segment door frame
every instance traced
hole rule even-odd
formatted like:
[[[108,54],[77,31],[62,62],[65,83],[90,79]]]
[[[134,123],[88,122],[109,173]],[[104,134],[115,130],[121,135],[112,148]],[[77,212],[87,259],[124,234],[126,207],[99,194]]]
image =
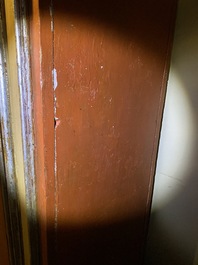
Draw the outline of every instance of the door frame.
[[[26,0],[0,0],[0,91],[0,115],[1,141],[3,153],[4,173],[1,180],[5,214],[7,227],[7,234],[11,264],[39,264],[39,238],[37,217],[36,204],[36,192],[34,162],[34,143],[33,120],[33,111],[31,81],[30,58],[29,33],[29,15]]]

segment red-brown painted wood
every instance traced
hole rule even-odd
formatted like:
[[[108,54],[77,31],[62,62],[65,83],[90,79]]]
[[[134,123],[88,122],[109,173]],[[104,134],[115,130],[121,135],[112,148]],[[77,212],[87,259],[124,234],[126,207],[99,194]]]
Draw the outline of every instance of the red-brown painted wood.
[[[42,264],[65,264],[70,265],[99,264],[116,265],[141,264],[142,260],[150,208],[153,179],[168,70],[176,5],[176,0],[147,1],[139,0],[112,1],[70,0],[66,1],[54,1],[49,11],[50,1],[40,1],[40,38],[34,54],[40,54],[40,62],[32,56],[36,116],[35,129],[37,147],[38,193],[38,205],[45,208],[40,213],[41,230],[43,235],[41,244],[47,245],[43,255],[47,255],[48,261],[44,258]],[[45,223],[46,240],[42,228],[42,223]],[[39,156],[42,160],[39,165]]]

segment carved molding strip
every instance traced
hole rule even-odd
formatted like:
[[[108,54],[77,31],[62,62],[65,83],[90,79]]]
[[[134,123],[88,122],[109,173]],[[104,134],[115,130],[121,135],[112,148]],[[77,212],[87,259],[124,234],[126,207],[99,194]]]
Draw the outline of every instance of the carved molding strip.
[[[11,125],[10,106],[9,98],[10,98],[8,86],[9,86],[8,70],[7,63],[7,42],[6,25],[5,10],[4,1],[1,0],[0,3],[0,111],[1,133],[1,137],[3,153],[4,161],[4,170],[2,170],[1,175],[2,180],[1,180],[3,191],[4,200],[5,214],[7,226],[7,231],[11,264],[24,264],[23,255],[22,231],[21,224],[21,217],[18,196],[18,192],[16,182],[16,173],[15,169],[13,148],[12,133]]]
[[[20,109],[19,122],[18,126],[21,133],[21,142],[16,148],[16,139],[13,135],[13,123],[17,123],[13,119],[11,107],[13,99],[12,90],[10,91],[10,84],[12,80],[12,74],[8,66],[9,62],[11,56],[8,51],[8,44],[10,40],[7,36],[6,21],[6,1],[0,0],[0,111],[1,127],[2,143],[5,169],[2,177],[4,201],[8,231],[9,247],[11,259],[11,264],[19,264],[23,265],[36,264],[40,264],[39,257],[39,243],[38,228],[36,208],[36,194],[34,164],[34,142],[32,108],[32,99],[31,82],[30,63],[28,17],[26,6],[26,1],[17,1],[13,0],[14,12],[14,35],[11,40],[15,42],[15,52],[16,58],[11,58],[16,61],[16,73],[18,81],[15,88],[19,90],[18,95],[19,96],[18,107]],[[19,180],[20,174],[17,173],[17,167],[20,167],[15,160],[16,160],[18,148],[22,150],[22,159],[21,163],[23,174],[23,180]],[[18,182],[23,181],[25,196],[21,195],[21,191]],[[24,235],[24,230],[28,230],[27,234]]]

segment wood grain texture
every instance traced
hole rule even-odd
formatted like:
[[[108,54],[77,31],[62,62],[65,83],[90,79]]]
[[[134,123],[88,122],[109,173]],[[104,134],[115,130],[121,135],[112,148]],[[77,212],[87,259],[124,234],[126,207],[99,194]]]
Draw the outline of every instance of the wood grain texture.
[[[48,264],[95,264],[124,264],[141,264],[147,230],[153,185],[153,181],[160,127],[167,80],[176,6],[176,1],[167,0],[111,1],[70,0],[66,1],[42,1],[40,5],[40,29],[42,60],[41,69],[43,116],[43,148],[45,175],[40,176],[46,181],[38,180],[38,193],[46,202],[46,214],[44,218],[46,223]],[[45,191],[42,195],[42,188],[39,184],[45,185]]]

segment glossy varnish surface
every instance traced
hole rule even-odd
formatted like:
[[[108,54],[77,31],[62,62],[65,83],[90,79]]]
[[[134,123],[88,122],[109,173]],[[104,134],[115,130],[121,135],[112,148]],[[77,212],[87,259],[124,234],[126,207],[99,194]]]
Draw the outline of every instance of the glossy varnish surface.
[[[40,179],[37,183],[39,201],[47,211],[40,214],[47,233],[47,248],[48,264],[99,264],[116,265],[141,264],[142,260],[150,208],[154,172],[162,113],[164,101],[176,5],[176,1],[163,0],[135,1],[111,1],[69,0],[52,2],[40,1],[40,39],[42,59],[39,63],[33,58],[33,64],[40,64],[40,81],[43,109],[42,120],[37,122],[37,128],[43,132],[42,137],[37,134],[38,142],[42,143],[42,147],[37,146],[37,155],[41,157],[45,168],[42,177],[42,170],[37,164],[37,169],[44,181]],[[36,101],[35,106],[40,106],[38,95],[35,94]]]

